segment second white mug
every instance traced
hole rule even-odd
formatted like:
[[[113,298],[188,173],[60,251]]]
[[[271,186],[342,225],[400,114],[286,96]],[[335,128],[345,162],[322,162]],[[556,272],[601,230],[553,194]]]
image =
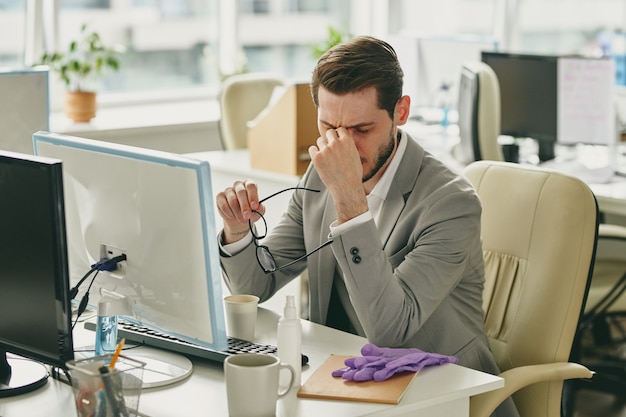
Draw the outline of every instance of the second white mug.
[[[229,417],[274,417],[276,413],[276,403],[278,399],[285,396],[289,391],[290,384],[284,388],[279,388],[279,374],[283,369],[289,371],[292,383],[295,373],[293,367],[285,363],[281,363],[278,357],[266,354],[245,353],[228,356],[224,362],[224,369],[229,413]]]

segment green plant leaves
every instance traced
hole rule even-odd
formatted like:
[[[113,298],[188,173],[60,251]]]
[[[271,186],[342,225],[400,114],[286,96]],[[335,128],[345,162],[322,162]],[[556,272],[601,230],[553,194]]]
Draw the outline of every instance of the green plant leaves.
[[[103,73],[107,68],[115,71],[119,70],[120,63],[119,58],[120,51],[112,47],[105,46],[97,32],[91,32],[87,31],[87,25],[83,24],[81,27],[80,38],[73,40],[68,44],[66,52],[44,52],[38,65],[48,65],[52,71],[57,72],[68,90],[73,91],[87,91],[91,90],[89,83],[94,81],[101,77]]]

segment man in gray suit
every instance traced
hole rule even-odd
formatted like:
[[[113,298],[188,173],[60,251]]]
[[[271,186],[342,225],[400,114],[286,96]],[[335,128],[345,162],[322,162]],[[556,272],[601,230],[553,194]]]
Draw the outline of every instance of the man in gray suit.
[[[311,91],[318,113],[318,128],[321,135],[309,150],[312,162],[298,186],[307,188],[295,190],[280,221],[265,238],[262,221],[253,226],[264,212],[256,183],[240,180],[216,196],[216,203],[225,226],[220,235],[221,260],[226,282],[232,293],[253,293],[265,300],[308,268],[310,292],[309,317],[312,321],[364,336],[374,345],[390,347],[415,347],[426,351],[457,356],[461,365],[493,373],[499,372],[489,348],[483,325],[482,296],[484,276],[480,228],[481,205],[471,184],[431,155],[399,128],[409,118],[410,98],[402,95],[403,74],[394,51],[387,43],[371,37],[358,37],[327,52],[319,61],[312,75]],[[511,400],[498,410],[500,417],[518,415]]]

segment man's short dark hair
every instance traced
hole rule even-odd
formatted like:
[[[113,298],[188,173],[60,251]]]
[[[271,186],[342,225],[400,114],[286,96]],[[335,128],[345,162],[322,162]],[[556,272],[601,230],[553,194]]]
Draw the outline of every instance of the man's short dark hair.
[[[319,107],[318,93],[320,86],[334,94],[341,95],[354,92],[358,92],[370,87],[376,87],[379,108],[387,111],[393,120],[395,105],[402,95],[403,79],[403,73],[394,50],[389,44],[381,40],[367,36],[360,36],[338,45],[327,51],[319,60],[312,74],[311,89],[312,97],[316,107]]]

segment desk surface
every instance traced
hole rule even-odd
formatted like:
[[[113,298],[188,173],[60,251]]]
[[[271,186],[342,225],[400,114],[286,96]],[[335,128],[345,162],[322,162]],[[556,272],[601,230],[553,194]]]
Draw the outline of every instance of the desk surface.
[[[323,415],[348,417],[369,415],[386,416],[415,415],[415,410],[420,410],[420,416],[468,416],[469,396],[499,388],[504,384],[502,378],[451,364],[422,370],[416,377],[400,404],[394,405],[296,398],[295,388],[286,397],[278,401],[277,417],[318,417]],[[186,416],[192,413],[216,416],[227,416],[227,405],[222,364],[193,359],[194,370],[189,378],[169,386],[144,390],[141,396],[139,410],[142,415],[158,417]],[[65,384],[51,379],[45,387],[32,393],[12,398],[0,399],[0,417],[40,416],[51,417],[66,417],[75,415],[72,388]],[[309,365],[303,369],[302,378],[303,383],[330,354],[358,355],[366,339],[303,320],[303,350],[310,358]],[[279,317],[272,311],[260,308],[257,335],[263,335],[256,341],[276,344],[276,325]],[[77,325],[75,347],[93,344],[93,333]],[[126,355],[132,357],[132,351],[126,351]]]

